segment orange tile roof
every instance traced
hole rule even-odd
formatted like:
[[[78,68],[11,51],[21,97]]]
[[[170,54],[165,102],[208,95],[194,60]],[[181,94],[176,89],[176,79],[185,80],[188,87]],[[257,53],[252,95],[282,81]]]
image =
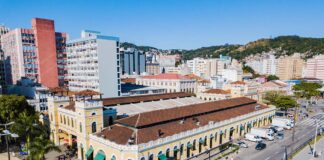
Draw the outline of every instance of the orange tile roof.
[[[101,94],[102,93],[98,92],[92,90],[86,89],[88,90],[83,90],[75,93],[76,96],[88,96],[101,95]]]
[[[210,121],[217,122],[232,118],[267,108],[267,106],[258,104],[252,99],[241,97],[242,98],[237,98],[215,102],[209,102],[201,104],[192,105],[175,108],[159,110],[155,111],[138,114],[124,119],[118,120],[117,123],[110,128],[106,128],[101,132],[96,135],[114,142],[125,145],[130,138],[133,137],[135,144],[147,143],[153,140],[170,136],[207,125]],[[197,120],[199,121],[200,125],[197,125]],[[259,105],[259,110],[255,107]]]
[[[136,82],[136,78],[122,78],[121,81],[125,83],[135,84]]]
[[[230,94],[231,92],[227,90],[227,91],[220,89],[210,89],[202,93],[216,94]]]
[[[242,81],[234,81],[236,82],[232,82],[231,84],[242,85],[246,85],[246,83]]]

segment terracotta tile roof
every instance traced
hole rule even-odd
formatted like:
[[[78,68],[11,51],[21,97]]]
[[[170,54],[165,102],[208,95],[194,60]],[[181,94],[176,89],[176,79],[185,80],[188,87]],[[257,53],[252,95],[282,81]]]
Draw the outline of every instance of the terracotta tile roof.
[[[103,101],[103,105],[106,106],[111,106],[119,104],[140,103],[138,102],[154,101],[164,99],[170,99],[175,98],[188,97],[193,96],[192,94],[183,92],[178,92],[176,93],[172,93],[158,94],[146,95],[134,96],[124,97],[108,98],[104,98]]]
[[[101,93],[91,90],[87,89],[88,90],[83,90],[75,93],[75,96],[88,96],[101,95]]]
[[[202,78],[194,74],[188,74],[184,76],[188,78],[188,79],[192,79],[198,81],[196,82],[205,83],[210,83],[210,81]]]
[[[195,104],[184,107],[171,108],[167,109],[159,110],[148,112],[146,112],[128,117],[117,121],[117,123],[123,124],[128,126],[139,127],[145,127],[145,126],[157,124],[162,123],[173,120],[177,120],[182,119],[187,117],[196,116],[201,114],[205,114],[205,113],[218,111],[229,108],[236,107],[239,105],[243,105],[254,104],[256,103],[256,101],[245,97],[238,97],[240,98],[236,98],[225,100],[216,101],[198,104]]]
[[[136,82],[136,78],[123,78],[122,77],[121,82],[132,84],[135,84]]]
[[[165,74],[151,75],[147,76],[143,76],[140,78],[147,79],[173,79],[184,80],[188,80],[190,79],[186,77],[179,74],[169,73],[163,73]]]
[[[157,111],[153,111],[154,114],[145,115],[141,114],[139,120],[143,119],[147,119],[149,121],[155,120],[154,117],[167,117],[171,119],[162,123],[151,125],[145,127],[141,127],[133,128],[133,126],[128,123],[122,124],[117,124],[113,125],[111,129],[104,129],[98,136],[104,135],[107,140],[113,141],[119,144],[125,144],[129,138],[133,135],[137,135],[135,142],[137,142],[137,144],[146,143],[150,141],[155,140],[197,128],[208,124],[210,121],[217,122],[232,118],[246,114],[256,111],[256,105],[260,105],[254,101],[247,98],[237,98],[233,100],[224,100],[221,104],[218,100],[219,105],[208,103],[198,105],[195,105],[196,109],[191,106],[187,106],[179,107],[183,111],[179,113],[177,109],[172,109],[168,112],[164,112],[164,110]],[[195,116],[184,119],[177,120],[173,120],[170,116],[178,114],[182,115],[186,111],[198,112],[202,109],[204,114],[200,114]],[[210,106],[207,108],[214,108],[215,112],[208,112],[205,106]],[[261,104],[259,110],[264,109],[269,107],[262,105]],[[237,105],[234,107],[228,104],[233,104]],[[200,125],[197,125],[196,121],[199,121]],[[235,103],[236,100],[239,103]],[[179,123],[182,121],[184,123]],[[135,134],[136,129],[137,133]],[[124,120],[120,120],[120,122]]]
[[[117,125],[114,125],[109,128],[110,127],[108,127],[104,129],[99,133],[98,132],[97,136],[105,138],[109,138],[112,141],[119,144],[127,144],[128,141],[131,136],[132,136],[134,131],[133,130],[126,127],[121,126]]]
[[[286,83],[277,81],[269,81],[261,85],[264,87],[287,87],[288,85]]]
[[[230,94],[231,92],[227,90],[227,91],[220,89],[212,89],[208,90],[202,93],[216,94]]]
[[[245,85],[246,83],[242,81],[236,81],[231,83],[232,84],[241,85]]]
[[[68,91],[68,89],[63,87],[52,87],[54,88],[49,88],[49,92],[57,93],[58,92],[64,92]]]
[[[65,106],[64,108],[68,110],[75,111],[75,102],[73,101],[71,101],[69,105]]]

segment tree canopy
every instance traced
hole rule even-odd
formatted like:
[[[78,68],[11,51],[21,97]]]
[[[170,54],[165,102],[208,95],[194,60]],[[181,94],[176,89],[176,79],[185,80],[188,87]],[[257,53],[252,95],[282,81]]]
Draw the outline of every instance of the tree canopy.
[[[299,84],[297,84],[293,86],[294,92],[295,90],[295,95],[301,98],[305,98],[309,100],[311,97],[318,96],[320,95],[320,91],[317,90],[322,87],[321,86],[321,85],[317,83],[310,83],[302,82]]]
[[[277,92],[271,91],[269,92],[267,92],[264,99],[267,104],[270,104],[275,106],[280,109],[287,110],[288,108],[292,108],[298,105],[297,104],[297,103],[295,99],[294,99],[290,96],[284,95]]]
[[[268,81],[276,80],[280,80],[278,79],[280,78],[275,75],[268,75],[267,78]]]

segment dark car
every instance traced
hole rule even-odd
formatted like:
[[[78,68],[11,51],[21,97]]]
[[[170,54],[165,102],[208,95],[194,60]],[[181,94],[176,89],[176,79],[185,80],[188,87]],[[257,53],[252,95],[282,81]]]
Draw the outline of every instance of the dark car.
[[[284,139],[284,133],[283,132],[279,132],[278,134],[277,132],[277,139],[281,140]]]
[[[277,127],[273,126],[269,127],[269,129],[270,129],[275,133],[277,133]]]
[[[266,148],[266,144],[264,143],[258,143],[255,148],[257,150],[262,150]]]

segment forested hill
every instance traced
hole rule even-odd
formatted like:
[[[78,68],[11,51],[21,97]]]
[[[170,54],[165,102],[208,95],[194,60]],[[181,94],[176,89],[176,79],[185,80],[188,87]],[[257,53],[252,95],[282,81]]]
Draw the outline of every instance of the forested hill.
[[[241,60],[250,55],[253,55],[258,53],[267,52],[273,49],[276,53],[276,56],[289,55],[296,53],[303,53],[304,57],[307,58],[313,57],[315,55],[320,54],[324,54],[324,38],[310,38],[295,36],[278,36],[280,37],[265,39],[261,39],[254,41],[244,45],[222,45],[206,47],[190,50],[181,50],[182,54],[184,55],[184,59],[191,59],[195,57],[217,57],[221,54],[225,55],[229,55],[239,60]],[[153,47],[142,46],[138,46],[137,45],[138,49],[142,48],[146,51],[152,48],[157,49]]]

